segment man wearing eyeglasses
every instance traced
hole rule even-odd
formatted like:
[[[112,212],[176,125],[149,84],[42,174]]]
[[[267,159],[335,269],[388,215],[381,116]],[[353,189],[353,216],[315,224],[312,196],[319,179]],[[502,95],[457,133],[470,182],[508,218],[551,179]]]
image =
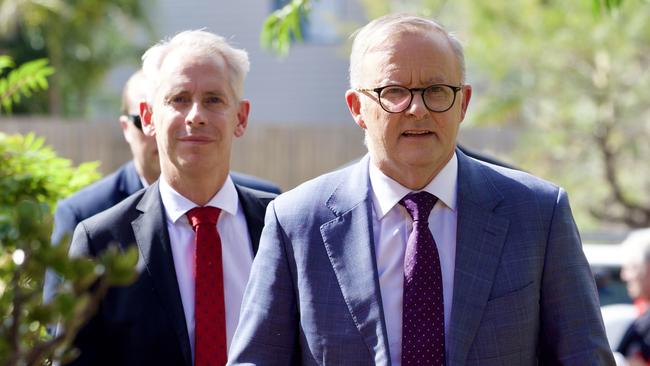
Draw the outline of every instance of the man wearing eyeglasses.
[[[350,70],[351,89],[346,92],[346,102],[355,121],[364,131],[369,154],[356,165],[320,177],[278,197],[268,208],[258,256],[254,261],[230,358],[232,364],[299,365],[614,365],[602,324],[595,287],[564,190],[525,173],[473,160],[456,148],[456,138],[473,90],[465,80],[463,49],[457,39],[432,20],[404,15],[389,15],[370,22],[354,36]]]

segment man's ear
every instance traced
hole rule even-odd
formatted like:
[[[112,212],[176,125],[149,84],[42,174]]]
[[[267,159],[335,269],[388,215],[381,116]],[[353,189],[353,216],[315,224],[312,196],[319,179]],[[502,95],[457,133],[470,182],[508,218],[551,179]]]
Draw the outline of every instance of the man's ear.
[[[366,129],[366,125],[361,114],[361,104],[359,92],[354,90],[350,89],[346,91],[345,96],[346,102],[350,112],[356,124],[360,126],[362,129]]]
[[[153,118],[152,120],[153,114],[152,109],[146,101],[141,101],[139,107],[140,105],[140,115],[143,131],[146,135],[151,136],[155,136],[155,127],[153,123]]]
[[[235,127],[234,133],[235,137],[242,137],[247,127],[248,122],[248,118],[250,110],[250,102],[247,100],[240,100],[237,112],[237,124]]]
[[[468,85],[463,85],[462,89],[461,110],[461,121],[464,120],[471,97],[472,93],[472,89],[471,85],[466,84]]]

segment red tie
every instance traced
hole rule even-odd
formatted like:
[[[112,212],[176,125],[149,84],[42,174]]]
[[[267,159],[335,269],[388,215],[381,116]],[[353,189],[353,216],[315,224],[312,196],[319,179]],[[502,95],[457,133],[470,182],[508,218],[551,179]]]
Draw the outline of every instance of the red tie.
[[[227,360],[227,350],[224,293],[221,242],[216,226],[221,209],[213,207],[197,207],[187,212],[187,216],[196,234],[195,266],[196,264],[195,290],[195,366],[224,366]]]

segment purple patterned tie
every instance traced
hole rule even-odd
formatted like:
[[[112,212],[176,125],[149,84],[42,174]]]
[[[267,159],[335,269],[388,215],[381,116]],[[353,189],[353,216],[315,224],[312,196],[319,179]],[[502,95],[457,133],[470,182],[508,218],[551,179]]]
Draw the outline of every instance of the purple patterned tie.
[[[413,228],[407,243],[404,262],[403,308],[402,343],[402,365],[406,366],[415,365],[445,365],[445,340],[442,278],[439,255],[435,242],[428,225],[428,217],[437,201],[436,197],[427,192],[410,193],[399,202],[407,209],[413,220]]]

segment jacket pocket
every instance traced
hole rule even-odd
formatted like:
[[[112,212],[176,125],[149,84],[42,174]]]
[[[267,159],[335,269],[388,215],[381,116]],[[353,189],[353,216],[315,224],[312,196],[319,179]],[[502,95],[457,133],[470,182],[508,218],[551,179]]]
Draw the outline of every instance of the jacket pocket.
[[[534,354],[536,341],[539,328],[539,290],[535,283],[531,282],[522,288],[499,297],[491,299],[487,303],[469,355],[468,361],[473,361],[503,358],[510,359],[516,354],[521,355],[516,357],[528,358],[528,354]]]

